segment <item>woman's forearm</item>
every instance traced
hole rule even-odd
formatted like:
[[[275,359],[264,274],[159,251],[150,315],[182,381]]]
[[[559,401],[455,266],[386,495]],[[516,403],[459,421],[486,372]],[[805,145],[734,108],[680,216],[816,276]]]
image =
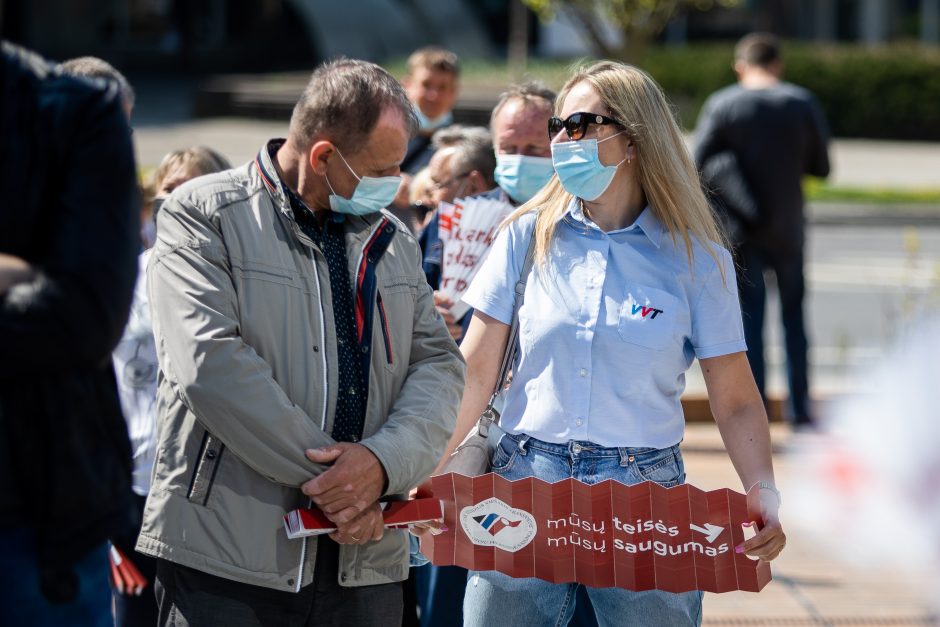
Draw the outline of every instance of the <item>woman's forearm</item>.
[[[476,311],[461,347],[467,366],[464,390],[455,428],[444,455],[432,475],[439,472],[442,465],[475,425],[481,413],[486,407],[495,387],[503,352],[507,342],[509,327]]]
[[[739,407],[728,415],[716,418],[720,433],[733,465],[746,490],[762,480],[774,484],[771,445],[767,418],[761,401],[759,397],[753,402]]]
[[[711,409],[730,458],[745,488],[749,488],[759,481],[774,482],[768,421],[761,397],[754,382],[745,354],[741,352],[719,357],[704,359],[700,362],[708,390]]]
[[[434,474],[438,472],[445,461],[475,426],[480,415],[487,405],[493,391],[492,385],[488,385],[478,376],[473,378],[468,368],[468,374],[455,428],[444,455]],[[495,386],[495,377],[493,382]]]

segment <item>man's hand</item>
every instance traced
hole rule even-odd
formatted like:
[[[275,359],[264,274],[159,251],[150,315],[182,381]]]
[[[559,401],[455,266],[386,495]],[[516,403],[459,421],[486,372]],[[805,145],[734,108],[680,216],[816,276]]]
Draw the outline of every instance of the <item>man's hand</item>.
[[[330,534],[329,537],[339,544],[365,544],[382,539],[384,532],[384,523],[380,506],[377,502],[372,504],[346,524],[337,523],[337,531]]]
[[[445,322],[449,332],[454,340],[459,342],[462,339],[463,331],[462,327],[450,312],[451,307],[454,305],[453,301],[442,293],[436,291],[433,293],[434,303],[436,308],[443,318]]]
[[[0,253],[0,294],[2,294],[15,284],[31,280],[34,273],[33,268],[24,260],[18,257],[6,254]]]
[[[323,464],[333,464],[326,471],[301,486],[301,490],[325,513],[330,520],[338,525],[348,524],[356,518],[369,507],[375,504],[384,491],[386,483],[385,471],[380,462],[369,449],[359,444],[341,442],[325,448],[306,450],[306,456],[313,462]]]

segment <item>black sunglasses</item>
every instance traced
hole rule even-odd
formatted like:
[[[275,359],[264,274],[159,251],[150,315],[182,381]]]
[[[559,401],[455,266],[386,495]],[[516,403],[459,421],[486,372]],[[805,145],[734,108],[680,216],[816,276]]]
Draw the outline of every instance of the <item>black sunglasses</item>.
[[[609,117],[599,114],[583,112],[577,112],[572,114],[563,120],[558,117],[551,117],[548,122],[548,131],[550,140],[556,136],[563,128],[566,131],[568,138],[572,140],[579,140],[583,138],[589,125],[606,125],[610,124],[622,126],[620,122]]]

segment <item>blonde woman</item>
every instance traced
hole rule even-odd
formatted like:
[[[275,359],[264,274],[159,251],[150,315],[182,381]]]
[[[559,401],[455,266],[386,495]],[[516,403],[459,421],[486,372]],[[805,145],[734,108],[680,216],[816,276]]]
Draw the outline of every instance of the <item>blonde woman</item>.
[[[175,150],[165,155],[153,175],[151,186],[155,199],[159,201],[158,206],[178,186],[194,178],[229,169],[232,167],[228,159],[216,151],[206,146],[194,146],[188,148]]]
[[[786,542],[778,517],[779,494],[775,488],[767,419],[747,362],[732,261],[705,201],[693,163],[659,86],[636,67],[602,61],[575,73],[561,90],[549,129],[555,175],[544,189],[511,216],[465,299],[476,311],[461,349],[468,363],[467,383],[451,449],[463,439],[485,406],[496,379],[511,320],[514,290],[530,239],[536,237],[535,260],[520,312],[520,349],[502,417],[504,435],[492,462],[494,471],[512,480],[535,475],[550,482],[569,477],[592,483],[611,478],[629,484],[649,480],[671,487],[686,479],[678,443],[683,439],[684,420],[680,402],[685,372],[697,356],[704,374],[712,409],[733,463],[746,489],[759,483],[765,528],[736,550],[769,561],[777,556]],[[573,613],[577,584],[554,584],[538,579],[514,579],[494,571],[470,575],[464,607],[465,625],[565,625]],[[617,588],[587,588],[600,625],[700,625],[702,593],[634,592]]]

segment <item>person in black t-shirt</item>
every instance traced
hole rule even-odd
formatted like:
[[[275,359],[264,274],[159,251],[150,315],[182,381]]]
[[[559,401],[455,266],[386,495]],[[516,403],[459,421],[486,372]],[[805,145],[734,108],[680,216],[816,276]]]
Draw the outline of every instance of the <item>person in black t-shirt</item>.
[[[766,33],[754,33],[743,38],[736,47],[734,68],[739,82],[711,95],[703,107],[696,127],[695,158],[700,169],[707,173],[717,161],[723,161],[722,174],[705,182],[727,201],[725,220],[735,234],[738,278],[749,362],[762,395],[766,400],[763,331],[765,300],[764,271],[773,271],[779,289],[786,346],[791,422],[797,428],[812,426],[807,369],[807,341],[803,311],[805,288],[803,272],[804,246],[804,201],[801,184],[803,175],[826,177],[830,168],[828,149],[829,132],[822,110],[810,91],[782,80],[783,66],[778,39]]]

